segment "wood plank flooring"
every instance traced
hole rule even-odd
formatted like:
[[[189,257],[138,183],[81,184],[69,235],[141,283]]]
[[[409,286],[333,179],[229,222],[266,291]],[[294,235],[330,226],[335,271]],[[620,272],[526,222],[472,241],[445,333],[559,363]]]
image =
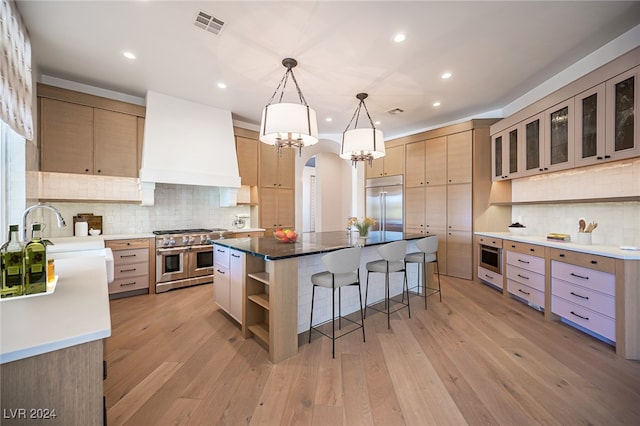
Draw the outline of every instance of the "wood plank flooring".
[[[371,311],[365,321],[367,343],[362,343],[362,333],[352,333],[336,341],[336,359],[331,358],[331,341],[315,332],[311,344],[302,339],[298,355],[273,366],[264,350],[254,339],[243,340],[239,328],[214,305],[210,284],[153,295],[111,300],[112,335],[104,345],[109,374],[104,384],[109,425],[445,425],[640,425],[640,363],[617,357],[612,347],[566,325],[544,320],[542,314],[480,283],[443,277],[443,302],[431,296],[427,312],[421,299],[413,296],[410,320],[406,309],[392,315],[390,331],[384,314]]]

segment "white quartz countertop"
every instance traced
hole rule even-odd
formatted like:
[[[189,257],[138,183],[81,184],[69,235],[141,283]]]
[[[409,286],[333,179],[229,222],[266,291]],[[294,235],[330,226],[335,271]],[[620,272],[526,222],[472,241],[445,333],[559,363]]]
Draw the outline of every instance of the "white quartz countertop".
[[[111,324],[105,259],[102,255],[78,258],[60,259],[55,261],[56,274],[59,278],[55,290],[52,294],[11,300],[3,299],[0,303],[0,363],[5,363],[105,338],[111,336]]]
[[[543,246],[562,249],[579,252],[610,257],[627,260],[640,260],[640,250],[624,250],[617,246],[595,245],[585,245],[572,242],[559,242],[547,240],[546,236],[515,235],[508,232],[475,232],[476,235],[498,238],[505,240],[535,244]]]

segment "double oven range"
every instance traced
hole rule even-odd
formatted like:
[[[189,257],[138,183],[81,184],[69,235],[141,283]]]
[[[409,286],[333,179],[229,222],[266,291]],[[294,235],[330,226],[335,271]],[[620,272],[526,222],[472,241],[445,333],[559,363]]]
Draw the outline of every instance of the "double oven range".
[[[213,247],[209,240],[214,239],[214,233],[220,234],[227,230],[219,229],[186,229],[179,230],[153,231],[156,236],[156,292],[159,293],[178,288],[209,283],[213,283]]]

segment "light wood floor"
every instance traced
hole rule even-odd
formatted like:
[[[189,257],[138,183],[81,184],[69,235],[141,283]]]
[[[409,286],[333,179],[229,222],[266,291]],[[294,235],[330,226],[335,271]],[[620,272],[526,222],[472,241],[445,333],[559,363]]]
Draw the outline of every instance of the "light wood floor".
[[[611,347],[563,324],[544,321],[542,314],[477,282],[443,277],[443,303],[431,296],[427,312],[421,299],[413,296],[411,320],[404,309],[392,317],[391,331],[387,330],[385,315],[371,312],[366,320],[366,344],[358,331],[336,341],[336,359],[331,358],[331,341],[315,333],[311,344],[301,343],[299,355],[273,366],[264,351],[253,339],[243,340],[239,329],[213,305],[211,285],[194,287],[159,294],[111,301],[112,333],[105,346],[108,374],[105,386],[109,425],[239,425],[243,424],[292,425],[534,425],[640,425],[640,363],[617,357]]]

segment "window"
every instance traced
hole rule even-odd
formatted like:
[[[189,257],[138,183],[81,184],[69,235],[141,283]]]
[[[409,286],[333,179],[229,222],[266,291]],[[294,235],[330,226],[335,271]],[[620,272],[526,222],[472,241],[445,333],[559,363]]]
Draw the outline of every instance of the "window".
[[[7,238],[6,233],[10,224],[20,224],[21,216],[25,206],[26,193],[25,162],[25,140],[11,129],[6,123],[0,121],[0,237],[0,241],[4,242]]]

